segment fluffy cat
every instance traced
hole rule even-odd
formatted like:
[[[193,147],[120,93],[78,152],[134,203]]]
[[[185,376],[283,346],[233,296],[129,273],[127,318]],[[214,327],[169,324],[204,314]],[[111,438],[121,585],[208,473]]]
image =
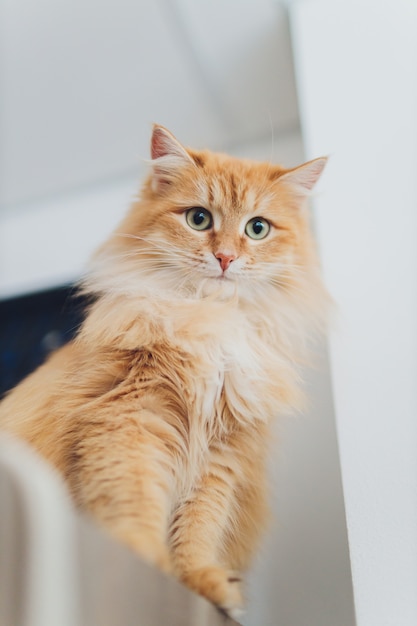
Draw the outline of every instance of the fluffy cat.
[[[76,338],[51,356],[48,361],[8,394],[0,406],[0,426],[28,441],[64,475],[76,504],[89,512],[114,535],[152,563],[171,573],[233,616],[242,606],[240,578],[255,550],[267,516],[265,464],[270,419],[301,406],[298,365],[303,361],[311,334],[323,330],[327,298],[320,276],[306,211],[306,199],[320,175],[327,159],[320,158],[289,170],[274,165],[237,159],[221,154],[184,148],[166,128],[154,125],[151,143],[151,173],[126,218],[94,257],[81,287],[93,300]]]

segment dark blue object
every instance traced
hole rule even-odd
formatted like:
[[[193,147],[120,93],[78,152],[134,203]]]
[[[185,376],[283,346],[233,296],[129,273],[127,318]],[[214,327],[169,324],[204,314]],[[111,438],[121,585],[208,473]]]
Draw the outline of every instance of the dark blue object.
[[[87,300],[77,295],[74,286],[66,286],[60,288],[2,301],[0,301],[0,396],[15,385],[44,361],[50,352],[70,340],[74,335],[82,321]]]

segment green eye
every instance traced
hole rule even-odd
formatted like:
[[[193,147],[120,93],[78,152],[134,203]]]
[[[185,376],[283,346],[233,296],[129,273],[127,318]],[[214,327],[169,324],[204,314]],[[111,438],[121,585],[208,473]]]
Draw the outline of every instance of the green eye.
[[[207,210],[201,207],[193,207],[186,212],[186,219],[187,223],[192,229],[200,231],[207,230],[212,227],[212,217],[211,213]]]
[[[260,240],[266,237],[270,230],[270,225],[268,221],[264,219],[259,217],[252,218],[246,225],[245,232],[249,238],[256,240]]]

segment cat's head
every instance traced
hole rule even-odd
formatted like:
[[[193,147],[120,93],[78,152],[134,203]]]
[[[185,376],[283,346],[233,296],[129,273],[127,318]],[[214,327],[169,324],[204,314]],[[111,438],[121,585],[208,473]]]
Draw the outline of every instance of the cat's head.
[[[169,131],[160,126],[154,126],[151,141],[151,173],[144,186],[141,196],[110,240],[100,250],[93,265],[89,283],[99,291],[112,291],[138,294],[151,290],[162,294],[172,292],[190,297],[217,292],[228,296],[234,293],[247,298],[279,290],[284,293],[300,289],[300,281],[316,270],[316,260],[304,207],[306,198],[317,181],[326,163],[326,158],[320,158],[289,170],[271,164],[238,159],[208,151],[196,151],[183,147]]]

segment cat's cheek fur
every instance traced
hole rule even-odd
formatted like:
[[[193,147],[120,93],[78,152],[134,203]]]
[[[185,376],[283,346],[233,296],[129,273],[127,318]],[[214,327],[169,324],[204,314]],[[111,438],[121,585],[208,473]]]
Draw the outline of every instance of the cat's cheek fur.
[[[83,289],[93,300],[75,340],[63,347],[5,398],[0,405],[0,426],[28,441],[64,475],[77,505],[93,514],[98,522],[152,563],[171,573],[233,616],[241,609],[240,572],[248,567],[268,518],[265,471],[270,419],[303,407],[298,367],[305,362],[311,336],[324,330],[328,299],[318,271],[318,264],[303,205],[305,197],[320,174],[326,160],[317,160],[291,170],[202,151],[187,150],[165,129],[155,126],[152,138],[152,173],[144,185],[142,195],[108,241],[97,252],[83,281]],[[180,212],[199,205],[213,214],[213,228],[202,235],[188,230]],[[244,224],[254,217],[263,217],[277,226],[264,242],[250,242],[244,234]],[[234,260],[220,280],[210,275],[219,264],[215,254],[232,251]]]

